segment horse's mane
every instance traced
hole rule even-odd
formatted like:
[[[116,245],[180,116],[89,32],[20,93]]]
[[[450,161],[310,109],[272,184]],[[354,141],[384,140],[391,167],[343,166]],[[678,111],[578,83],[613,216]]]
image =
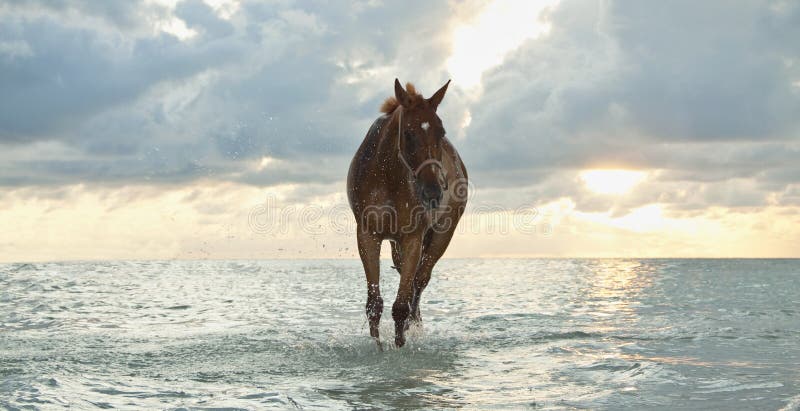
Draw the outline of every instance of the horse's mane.
[[[380,108],[380,112],[388,114],[392,113],[400,105],[395,96],[391,96],[384,101]],[[406,90],[412,102],[412,106],[416,105],[423,100],[423,97],[416,91],[415,87],[412,83],[408,82],[406,85]]]

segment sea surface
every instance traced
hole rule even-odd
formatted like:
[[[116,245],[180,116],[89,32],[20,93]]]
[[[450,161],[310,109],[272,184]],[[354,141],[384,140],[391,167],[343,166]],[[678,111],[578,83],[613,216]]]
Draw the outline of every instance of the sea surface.
[[[607,409],[800,410],[800,260],[652,260],[646,259],[448,260],[440,262],[422,299],[423,327],[412,329],[406,348],[391,348],[393,329],[390,311],[399,277],[383,260],[381,286],[386,301],[382,329],[387,348],[381,353],[370,338],[364,310],[366,287],[360,263],[354,260],[84,262],[0,265],[0,408],[15,409],[417,409]]]

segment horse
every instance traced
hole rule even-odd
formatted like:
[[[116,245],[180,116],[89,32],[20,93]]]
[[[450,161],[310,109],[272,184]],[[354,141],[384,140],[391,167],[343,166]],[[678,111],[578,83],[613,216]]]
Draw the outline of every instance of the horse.
[[[432,269],[448,247],[467,202],[468,180],[466,169],[456,149],[448,139],[441,120],[436,112],[446,93],[450,80],[429,98],[423,98],[411,83],[407,83],[405,90],[395,78],[394,96],[386,99],[380,109],[383,114],[375,120],[353,158],[349,170],[347,181],[348,200],[357,222],[357,245],[367,282],[366,312],[372,337],[382,349],[378,328],[384,306],[379,284],[379,260],[382,242],[389,239],[394,267],[401,276],[395,301],[392,307],[392,316],[395,323],[395,345],[399,348],[405,344],[405,334],[411,322],[421,323],[419,306],[421,294],[430,281]]]

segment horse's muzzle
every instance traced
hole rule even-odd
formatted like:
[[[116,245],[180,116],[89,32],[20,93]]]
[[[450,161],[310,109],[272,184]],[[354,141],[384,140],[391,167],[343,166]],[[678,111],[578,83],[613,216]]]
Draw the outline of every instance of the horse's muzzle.
[[[426,184],[422,186],[421,193],[421,197],[424,207],[429,210],[437,209],[441,204],[443,193],[442,188],[435,184]]]

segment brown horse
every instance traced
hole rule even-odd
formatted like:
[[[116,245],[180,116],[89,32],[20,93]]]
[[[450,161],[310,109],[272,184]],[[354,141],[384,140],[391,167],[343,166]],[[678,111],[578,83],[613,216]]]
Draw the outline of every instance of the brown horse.
[[[395,344],[399,347],[404,346],[409,321],[421,322],[419,310],[420,295],[430,280],[432,268],[446,250],[466,205],[467,195],[467,173],[458,153],[445,135],[445,129],[435,111],[445,96],[449,81],[427,100],[418,94],[412,84],[408,83],[405,90],[396,78],[395,83],[395,96],[387,99],[381,107],[382,116],[373,123],[350,165],[347,186],[349,203],[357,221],[357,242],[367,281],[367,295],[366,312],[370,327],[370,334],[380,346],[379,327],[383,306],[379,285],[379,260],[382,240],[390,240],[394,265],[400,274],[399,288],[392,309],[392,316],[395,322]]]

